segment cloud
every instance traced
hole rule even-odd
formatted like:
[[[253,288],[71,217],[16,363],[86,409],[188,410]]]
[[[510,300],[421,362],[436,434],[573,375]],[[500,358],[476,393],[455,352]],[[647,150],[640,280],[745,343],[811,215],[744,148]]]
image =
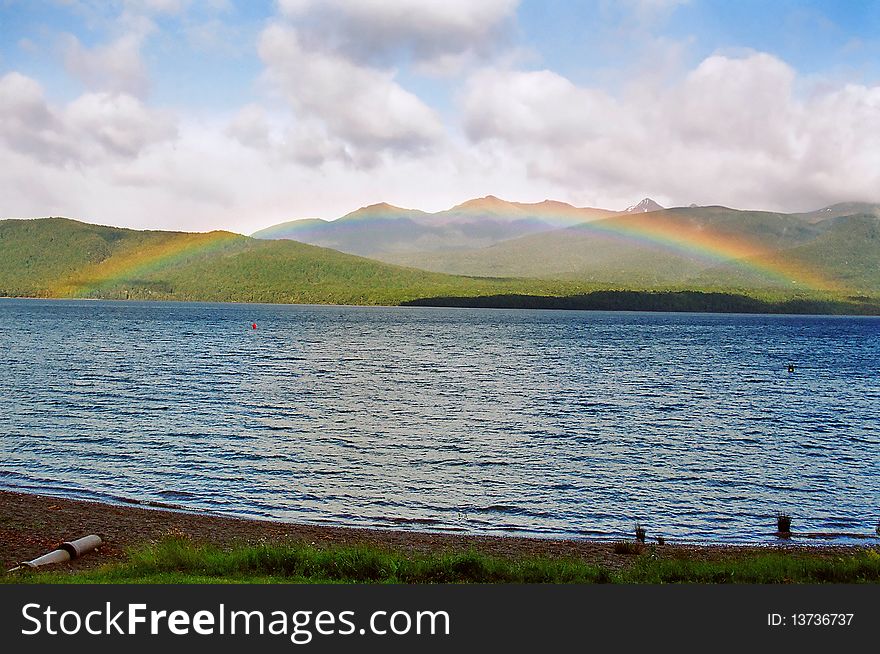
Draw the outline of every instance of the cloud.
[[[33,157],[45,163],[61,163],[74,155],[74,145],[69,139],[62,121],[47,105],[42,88],[36,81],[16,72],[12,72],[0,77],[0,115],[4,116],[0,124],[0,140],[13,150]]]
[[[704,202],[779,209],[806,209],[849,198],[876,198],[880,180],[880,87],[848,86],[800,98],[796,71],[779,59],[760,52],[737,58],[716,55],[706,59],[679,81],[662,89],[634,84],[628,95],[612,96],[601,89],[579,86],[551,71],[482,70],[472,75],[459,100],[465,132],[476,147],[491,147],[517,159],[531,178],[550,180],[572,190],[592,188],[608,202],[629,203],[636,195],[651,194],[671,203]]]
[[[279,0],[280,16],[262,31],[257,48],[265,67],[264,79],[277,96],[284,98],[292,112],[291,120],[269,140],[273,154],[306,164],[321,165],[331,160],[370,170],[386,158],[422,156],[443,144],[448,138],[439,113],[401,83],[400,67],[417,74],[448,75],[463,70],[465,66],[494,54],[512,25],[519,0],[487,0],[477,3],[464,0],[451,0],[442,3],[407,0]],[[265,146],[265,135],[253,133],[255,116],[242,114],[229,127],[229,133],[252,144],[259,141]]]
[[[12,150],[44,163],[59,166],[93,164],[108,160],[136,158],[153,144],[174,139],[176,131],[172,118],[165,113],[148,108],[138,99],[123,93],[85,93],[64,107],[53,107],[46,101],[41,86],[35,81],[14,71],[0,78],[0,113],[5,118],[0,125],[0,140]]]
[[[325,137],[322,124],[299,121],[291,125],[275,113],[255,107],[249,112],[260,135],[260,126],[268,129],[269,147],[258,147],[259,143],[229,132],[230,118],[179,119],[176,137],[151,143],[131,158],[105,152],[94,157],[92,141],[77,140],[60,165],[49,165],[34,154],[11,147],[0,130],[0,195],[3,199],[3,215],[23,217],[61,215],[97,223],[139,228],[200,230],[227,229],[246,234],[275,223],[305,217],[337,218],[357,207],[381,201],[439,211],[466,199],[490,193],[533,201],[560,196],[561,190],[553,184],[525,179],[512,162],[496,158],[466,144],[447,145],[418,157],[388,157],[370,168],[352,166],[336,140]],[[62,132],[65,144],[71,144],[70,132]],[[65,107],[50,107],[56,114],[63,114]]]
[[[266,112],[261,106],[252,103],[241,108],[229,123],[225,130],[226,135],[247,147],[257,149],[267,149],[270,145],[270,128]]]
[[[232,10],[231,0],[123,0],[124,10],[133,13],[160,15],[179,15],[195,6],[214,12],[228,12]]]
[[[562,76],[548,70],[530,72],[498,71],[490,69],[475,73],[469,80],[463,96],[463,115],[466,132],[475,141],[497,138],[521,147],[544,146],[562,146],[571,141],[572,135],[576,134],[582,139],[594,138],[603,134],[608,127],[600,122],[617,108],[616,102],[602,90],[578,87]]]
[[[67,71],[82,82],[87,88],[95,90],[122,92],[141,97],[146,95],[149,85],[148,73],[141,56],[141,49],[144,38],[142,34],[128,33],[109,43],[87,48],[74,36],[68,35],[64,53],[64,64]]]
[[[81,96],[68,105],[65,111],[65,122],[81,142],[92,142],[101,153],[126,158],[135,158],[141,152],[153,144],[175,138],[176,132],[170,116],[147,107],[134,97],[124,94],[90,93]]]
[[[236,56],[251,55],[253,48],[252,40],[245,35],[244,26],[232,24],[218,18],[211,18],[207,20],[188,24],[183,28],[188,43],[196,52],[217,53],[229,56]]]
[[[78,0],[80,24],[89,26],[61,43],[67,69],[86,89],[69,102],[54,101],[66,87],[47,88],[19,72],[0,77],[0,191],[6,211],[22,215],[58,214],[130,226],[199,229],[224,227],[246,232],[279,221],[305,216],[336,217],[357,206],[382,201],[434,210],[489,193],[527,202],[553,197],[575,203],[622,208],[648,194],[664,204],[713,203],[786,210],[810,209],[846,199],[880,199],[880,87],[806,78],[785,61],[767,54],[735,49],[694,61],[687,41],[673,42],[658,28],[681,2],[660,0],[594,3],[606,27],[590,35],[591,60],[571,63],[571,78],[552,70],[520,70],[525,60],[509,55],[516,44],[516,0],[421,2],[397,0],[279,0],[279,14],[259,23],[232,22],[211,13],[230,9],[222,0],[210,7],[185,0]],[[210,52],[210,67],[222,53],[246,70],[262,64],[263,73],[254,89],[242,89],[239,111],[199,109],[174,115],[149,105],[149,60],[166,71],[169,57],[185,53],[179,45]],[[260,30],[253,61],[234,48],[254,47],[253,40],[228,38],[236,30]],[[426,74],[450,76],[443,80],[423,78]]]
[[[712,56],[701,62],[697,68],[688,74],[682,85],[669,94],[667,115],[676,135],[685,143],[723,144],[726,149],[733,148],[771,152],[784,156],[792,155],[792,139],[795,135],[790,127],[794,121],[799,121],[800,107],[793,97],[796,72],[782,61],[767,54],[758,53],[747,57],[735,59],[722,56]]]
[[[58,0],[54,0],[56,4],[62,5],[70,8],[85,16],[92,18],[110,13],[117,15],[121,13],[149,15],[178,15],[191,4],[193,0]]]
[[[135,13],[166,14],[178,14],[182,12],[186,5],[190,4],[189,0],[125,0],[124,4],[126,9]]]
[[[315,50],[305,46],[298,32],[292,28],[273,24],[262,33],[259,44],[259,53],[267,69],[267,76],[292,107],[298,120],[322,125],[328,137],[341,143],[351,158],[362,165],[370,166],[381,153],[412,154],[427,149],[442,136],[443,129],[437,114],[418,98],[396,83],[394,71],[363,66],[333,52]]]
[[[630,6],[638,13],[647,13],[669,11],[683,5],[689,4],[691,0],[625,0],[622,4]]]
[[[319,41],[326,47],[353,60],[384,66],[402,55],[409,56],[426,70],[449,73],[459,69],[467,60],[484,56],[494,51],[510,32],[519,0],[445,0],[441,2],[425,2],[421,0],[279,0],[280,12],[311,38],[306,40],[309,47],[315,47]]]
[[[324,126],[317,121],[302,121],[287,130],[284,134],[283,138],[276,147],[276,153],[286,160],[294,162],[307,167],[314,168],[322,166],[328,162],[336,162],[354,165],[361,168],[371,169],[379,165],[381,159],[374,153],[362,152],[353,154],[350,149],[344,142],[329,135]]]
[[[65,70],[90,90],[120,92],[140,97],[146,96],[150,86],[150,75],[142,53],[152,38],[167,40],[183,36],[192,48],[204,51],[210,50],[238,54],[243,52],[241,28],[218,17],[233,10],[229,0],[117,0],[109,2],[102,0],[56,0],[81,16],[89,31],[102,35],[108,40],[87,47],[74,34],[63,34],[61,46]]]

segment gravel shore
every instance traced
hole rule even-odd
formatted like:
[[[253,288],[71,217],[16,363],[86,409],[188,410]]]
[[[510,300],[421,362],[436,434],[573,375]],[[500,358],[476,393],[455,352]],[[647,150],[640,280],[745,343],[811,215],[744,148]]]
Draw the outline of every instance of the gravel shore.
[[[123,560],[128,548],[154,542],[170,535],[179,535],[220,546],[240,544],[302,542],[319,546],[365,544],[378,547],[426,552],[474,550],[505,557],[544,556],[553,557],[576,557],[587,562],[618,568],[632,562],[632,554],[615,554],[613,542],[592,540],[562,540],[500,536],[477,536],[409,531],[350,528],[231,518],[217,515],[129,505],[116,505],[0,490],[0,555],[5,570],[54,549],[59,543],[93,533],[101,535],[105,543],[100,549],[66,565],[71,570]],[[818,556],[838,556],[876,545],[875,539],[859,545],[803,545],[769,538],[767,544],[745,545],[702,545],[675,543],[652,545],[649,533],[648,545],[658,557],[694,559],[718,559],[771,551],[807,551]]]

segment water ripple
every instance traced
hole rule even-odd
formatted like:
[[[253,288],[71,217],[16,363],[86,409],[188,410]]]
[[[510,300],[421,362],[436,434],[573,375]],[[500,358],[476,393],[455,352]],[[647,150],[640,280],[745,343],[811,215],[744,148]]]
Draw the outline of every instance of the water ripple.
[[[768,538],[778,510],[792,513],[800,531],[873,533],[880,491],[880,320],[869,318],[715,315],[0,300],[0,320],[17,328],[0,331],[0,351],[4,352],[4,400],[0,405],[0,488],[312,523],[480,533],[515,533],[542,536],[617,538],[630,534],[636,520],[664,537],[733,542]],[[256,333],[242,329],[254,321],[262,326]]]

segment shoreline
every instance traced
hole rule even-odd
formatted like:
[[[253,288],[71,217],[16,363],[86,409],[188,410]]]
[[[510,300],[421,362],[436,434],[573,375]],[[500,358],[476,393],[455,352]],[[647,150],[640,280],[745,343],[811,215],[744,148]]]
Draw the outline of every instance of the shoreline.
[[[766,300],[739,293],[726,291],[693,291],[671,290],[642,291],[622,290],[596,290],[581,294],[554,296],[511,294],[497,295],[428,297],[402,301],[397,304],[282,303],[277,302],[201,300],[160,298],[0,296],[0,300],[69,301],[136,303],[225,304],[236,305],[327,307],[375,308],[401,308],[535,310],[566,312],[656,313],[713,315],[758,316],[839,317],[880,318],[880,304],[874,304],[872,298],[857,302],[852,299],[830,299],[791,297],[786,299]]]
[[[59,543],[94,533],[106,541],[99,549],[78,560],[52,568],[71,571],[125,561],[127,549],[157,542],[172,535],[219,547],[239,545],[300,543],[313,546],[366,545],[383,549],[425,553],[477,551],[481,553],[512,559],[527,557],[571,558],[616,569],[632,563],[632,555],[617,553],[612,541],[539,538],[517,536],[475,535],[320,525],[229,517],[206,512],[188,512],[132,505],[118,505],[12,491],[0,490],[0,538],[4,544],[0,561],[6,570],[54,549]],[[713,561],[770,552],[803,553],[821,557],[833,557],[858,553],[876,547],[875,538],[861,544],[807,544],[781,541],[758,544],[698,544],[673,541],[660,545],[649,539],[647,544],[655,555],[664,558]]]

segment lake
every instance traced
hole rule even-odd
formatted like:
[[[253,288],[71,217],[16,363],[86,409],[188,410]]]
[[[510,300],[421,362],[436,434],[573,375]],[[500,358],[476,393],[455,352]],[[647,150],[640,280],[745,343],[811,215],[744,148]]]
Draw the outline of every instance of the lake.
[[[604,312],[19,300],[0,302],[3,401],[0,405],[0,488],[107,501],[157,502],[230,515],[338,525],[581,538],[621,538],[639,521],[651,536],[702,542],[772,542],[777,510],[793,514],[793,531],[873,533],[880,515],[880,318]]]

